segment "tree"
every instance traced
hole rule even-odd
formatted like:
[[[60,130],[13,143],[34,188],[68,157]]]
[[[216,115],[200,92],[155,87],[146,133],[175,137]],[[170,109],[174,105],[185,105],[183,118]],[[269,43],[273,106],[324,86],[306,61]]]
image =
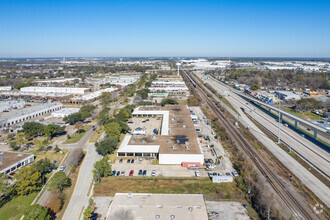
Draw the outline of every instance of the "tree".
[[[109,154],[113,153],[116,148],[116,147],[118,143],[118,139],[114,137],[106,137],[100,141],[95,143],[96,150],[103,155]]]
[[[17,133],[16,137],[15,138],[15,142],[20,146],[25,144],[27,140],[26,141],[26,137],[24,133]]]
[[[125,109],[121,109],[118,114],[116,114],[115,118],[122,121],[126,121],[124,122],[128,121],[129,117],[130,117],[130,113]]]
[[[62,191],[64,187],[69,186],[71,183],[70,179],[69,179],[63,171],[58,171],[60,172],[55,173],[51,180],[50,181],[48,185],[48,190],[52,190],[57,189],[61,191]]]
[[[54,165],[54,164],[50,162],[51,161],[47,158],[43,158],[45,159],[42,159],[34,163],[33,165],[36,169],[38,171],[43,175],[49,172],[52,167],[53,169]]]
[[[83,127],[83,123],[79,121],[79,123],[78,121],[75,125],[76,130],[77,128],[78,133],[80,133],[82,131]]]
[[[99,124],[103,125],[109,122],[109,113],[110,109],[106,108],[105,108],[99,113],[98,118],[98,120]]]
[[[49,209],[42,206],[38,204],[37,204],[30,206],[30,207],[24,214],[24,219],[33,220],[50,220],[51,218],[50,214],[49,213]]]
[[[137,93],[137,95],[141,95],[142,98],[145,99],[148,97],[149,89],[145,89],[147,88],[139,90],[135,93]]]
[[[164,99],[163,99],[161,103],[161,106],[164,106],[168,104],[172,105],[177,104],[179,103],[176,101],[176,100],[168,98]]]
[[[59,134],[64,132],[65,130],[65,128],[58,125],[50,124],[48,124],[48,125],[44,127],[44,132],[47,137],[52,138]]]
[[[64,117],[63,120],[64,121],[72,125],[73,124],[74,124],[78,121],[82,121],[83,119],[82,120],[82,116],[81,112],[76,112],[78,113],[74,113]]]
[[[16,178],[15,189],[16,190],[18,195],[27,195],[32,192],[38,189],[41,184],[41,174],[34,166],[30,166],[28,167],[24,167],[19,170],[20,171],[13,176]]]
[[[2,173],[0,175],[0,192],[1,196],[2,194],[6,195],[9,191],[10,190],[9,185],[10,187],[8,176],[6,174]]]
[[[61,150],[58,146],[57,144],[56,147],[54,149],[55,152],[57,153],[61,151]]]
[[[44,131],[44,125],[40,123],[36,122],[25,122],[23,126],[23,133],[29,137],[33,137],[35,136],[42,135]]]
[[[16,150],[17,146],[17,145],[16,141],[13,141],[9,142],[10,147],[12,150]]]
[[[105,128],[105,130],[106,134],[117,139],[119,141],[121,133],[121,128],[119,124],[115,122],[111,122],[109,123],[104,126]]]
[[[101,179],[101,177],[106,177],[110,175],[111,175],[112,171],[111,170],[111,166],[109,162],[108,164],[107,157],[103,157],[101,160],[97,161],[94,165],[93,175],[94,181],[100,181]]]
[[[87,219],[89,220],[89,218],[90,220],[93,214],[93,212],[90,207],[87,207],[84,212],[84,220]]]
[[[261,88],[257,85],[253,85],[249,88],[252,90],[257,90]]]

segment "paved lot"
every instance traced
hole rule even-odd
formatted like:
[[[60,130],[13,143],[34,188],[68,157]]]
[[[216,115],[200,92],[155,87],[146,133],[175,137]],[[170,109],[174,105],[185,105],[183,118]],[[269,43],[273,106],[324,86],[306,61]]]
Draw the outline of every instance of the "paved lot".
[[[132,123],[128,123],[129,127],[133,130],[132,131],[136,128],[141,127],[142,129],[142,127],[146,128],[146,134],[148,135],[152,135],[154,134],[153,131],[155,128],[159,130],[160,130],[161,124],[161,120],[157,120],[157,118],[162,118],[160,117],[153,117],[155,118],[147,117],[140,117],[138,118],[133,118],[130,120],[134,122]],[[142,122],[142,120],[144,120],[147,119],[150,121]]]
[[[113,199],[113,197],[92,197],[92,198],[95,203],[95,212],[93,213],[96,213],[95,218],[92,219],[95,219],[100,220],[105,218],[106,216],[107,218],[107,214],[110,204],[110,203]]]
[[[223,201],[219,202],[211,201],[206,201],[206,205],[210,220],[218,220],[222,219],[231,220],[246,220],[250,219],[243,205],[237,202],[229,202]],[[214,215],[210,215],[211,211],[219,213]]]
[[[125,175],[123,176],[129,176],[129,174],[130,170],[134,170],[134,172],[133,176],[138,176],[138,173],[140,169],[144,170],[148,170],[146,176],[151,176],[151,174],[152,170],[156,170],[156,176],[185,177],[190,177],[195,176],[195,171],[193,170],[189,170],[186,168],[182,167],[179,165],[153,165],[152,166],[151,161],[143,160],[143,164],[139,164],[138,158],[136,158],[133,164],[131,163],[127,163],[127,158],[124,158],[122,164],[121,162],[120,164],[118,159],[115,164],[112,165],[112,169],[118,171],[125,171]]]

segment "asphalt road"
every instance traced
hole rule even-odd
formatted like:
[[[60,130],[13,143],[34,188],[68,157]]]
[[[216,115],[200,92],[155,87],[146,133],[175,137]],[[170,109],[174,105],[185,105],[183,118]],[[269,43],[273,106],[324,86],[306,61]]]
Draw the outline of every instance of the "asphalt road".
[[[320,199],[330,208],[330,192],[329,188],[313,175],[305,168],[295,160],[262,132],[239,108],[236,108],[239,113],[241,114],[240,121],[245,127],[249,126],[252,134],[274,155],[304,184]],[[207,81],[213,86],[215,83],[220,84],[209,79]],[[215,86],[215,90],[221,91],[220,86]],[[230,99],[227,101],[232,102],[232,100]],[[229,110],[230,112],[234,112],[230,109]],[[235,105],[235,103],[232,104]]]

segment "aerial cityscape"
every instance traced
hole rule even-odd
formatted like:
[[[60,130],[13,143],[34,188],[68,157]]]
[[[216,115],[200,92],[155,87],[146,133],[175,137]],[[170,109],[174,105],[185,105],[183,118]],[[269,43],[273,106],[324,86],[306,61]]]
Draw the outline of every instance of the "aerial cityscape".
[[[217,220],[273,219],[330,220],[330,82],[328,76],[330,72],[330,2],[321,0],[309,1],[229,1],[225,0],[213,1],[89,1],[47,1],[34,0],[30,1],[0,1],[0,168],[0,220],[150,220],[154,219],[179,220]]]

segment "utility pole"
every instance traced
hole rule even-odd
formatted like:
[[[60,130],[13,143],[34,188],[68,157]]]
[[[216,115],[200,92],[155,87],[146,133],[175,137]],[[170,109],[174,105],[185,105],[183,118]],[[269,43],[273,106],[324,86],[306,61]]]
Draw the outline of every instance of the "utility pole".
[[[279,105],[278,110],[279,108],[279,113],[278,118],[279,116],[278,121],[278,145],[280,142],[280,123],[281,119],[280,106],[280,98],[279,100]],[[291,149],[290,150],[291,152]]]

